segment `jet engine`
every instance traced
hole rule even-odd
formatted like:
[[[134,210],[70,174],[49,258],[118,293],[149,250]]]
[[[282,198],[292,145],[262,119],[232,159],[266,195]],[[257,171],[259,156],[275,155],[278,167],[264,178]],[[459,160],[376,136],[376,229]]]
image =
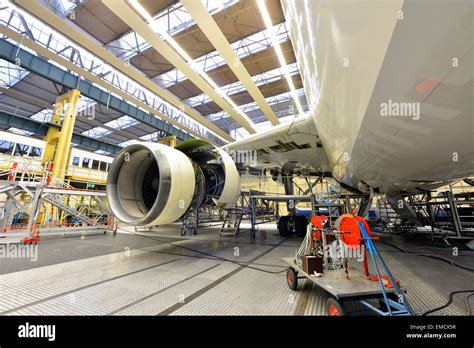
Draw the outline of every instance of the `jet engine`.
[[[110,166],[107,181],[107,197],[111,210],[118,219],[127,224],[141,226],[166,224],[176,221],[189,210],[196,209],[201,206],[214,204],[224,208],[231,208],[236,201],[240,192],[240,178],[235,164],[230,156],[225,151],[215,147],[204,141],[194,139],[183,142],[174,148],[156,143],[138,143],[130,145],[119,152]]]

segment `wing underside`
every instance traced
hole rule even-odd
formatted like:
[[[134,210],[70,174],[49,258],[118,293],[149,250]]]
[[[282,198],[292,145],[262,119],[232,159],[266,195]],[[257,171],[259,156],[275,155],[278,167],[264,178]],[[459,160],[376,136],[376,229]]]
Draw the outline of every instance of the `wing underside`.
[[[276,170],[279,172],[301,174],[306,174],[328,172],[329,168],[328,162],[325,150],[317,133],[313,119],[310,115],[307,115],[296,118],[292,123],[274,127],[268,131],[228,145],[222,148],[229,153],[239,167],[243,168],[266,169]]]

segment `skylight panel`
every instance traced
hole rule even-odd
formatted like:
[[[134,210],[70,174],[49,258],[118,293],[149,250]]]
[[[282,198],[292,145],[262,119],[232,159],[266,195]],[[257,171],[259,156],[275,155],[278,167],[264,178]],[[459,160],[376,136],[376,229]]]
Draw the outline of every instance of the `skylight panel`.
[[[109,134],[113,132],[109,130],[101,127],[96,127],[91,129],[90,129],[81,133],[83,135],[93,138],[99,138]]]
[[[281,68],[281,67],[257,75],[251,76],[256,85],[258,86],[266,84],[282,79],[287,71],[289,72],[290,76],[297,75],[299,71],[296,63],[292,63],[285,67]],[[230,84],[222,87],[221,88],[227,95],[231,96],[245,90],[245,86],[239,81]],[[203,104],[208,103],[213,100],[203,93],[197,96],[186,99],[185,102],[189,105],[193,107]]]
[[[139,121],[138,121],[133,118],[126,115],[116,119],[105,123],[106,126],[117,129],[124,129],[130,127],[134,125],[139,124]]]
[[[241,59],[254,54],[269,47],[269,42],[267,38],[270,32],[267,28],[265,30],[258,32],[231,44],[231,46],[238,57]],[[224,65],[227,64],[217,51],[214,51],[210,53],[194,60],[192,64],[199,69],[207,72]],[[154,81],[167,88],[177,83],[187,79],[187,78],[181,71],[174,69],[170,71],[153,78]],[[282,43],[289,40],[289,34],[283,22],[282,24],[275,25],[274,30],[277,34],[277,38],[278,42]]]
[[[9,132],[14,133],[20,135],[26,136],[30,136],[34,134],[35,133],[27,131],[12,127],[11,126],[8,130]]]
[[[118,146],[122,147],[126,147],[132,144],[138,143],[141,142],[135,139],[130,139],[132,140],[128,140],[118,144]]]
[[[158,136],[159,136],[158,132],[154,132],[140,137],[140,139],[145,140],[143,141],[156,142],[158,140]]]

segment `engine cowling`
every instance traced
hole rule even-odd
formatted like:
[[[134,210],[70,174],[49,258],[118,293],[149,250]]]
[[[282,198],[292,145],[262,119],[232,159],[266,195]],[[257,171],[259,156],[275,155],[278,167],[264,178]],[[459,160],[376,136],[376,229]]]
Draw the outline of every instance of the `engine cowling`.
[[[156,143],[138,143],[130,145],[119,152],[110,166],[107,181],[107,196],[111,210],[118,219],[127,224],[141,226],[166,224],[176,221],[190,209],[196,209],[205,204],[215,204],[226,208],[234,205],[240,192],[240,178],[236,167],[231,157],[224,151],[215,147],[204,141],[192,139],[181,143],[175,148]]]

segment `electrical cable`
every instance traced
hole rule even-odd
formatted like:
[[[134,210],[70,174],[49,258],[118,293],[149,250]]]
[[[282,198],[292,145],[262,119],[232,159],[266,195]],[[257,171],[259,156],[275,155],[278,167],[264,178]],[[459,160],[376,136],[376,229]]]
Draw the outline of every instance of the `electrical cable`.
[[[467,295],[466,295],[465,299],[465,303],[468,310],[467,315],[470,316],[472,315],[471,308],[469,300],[469,296],[470,298],[474,293],[472,293]]]
[[[425,316],[432,313],[443,309],[448,307],[452,303],[454,295],[456,294],[463,293],[471,293],[470,295],[466,297],[466,301],[468,297],[474,294],[474,290],[461,290],[459,291],[455,291],[450,293],[449,296],[449,301],[445,304],[443,305],[427,311],[422,314],[422,316]],[[469,302],[467,306],[468,308],[468,313],[470,313],[470,307]]]
[[[204,252],[193,248],[187,247],[153,237],[144,235],[136,232],[130,231],[121,228],[117,228],[128,233],[131,233],[141,237],[157,241],[163,244],[167,244],[172,246],[181,248],[189,251],[198,253],[203,255],[239,265],[239,266],[251,269],[270,274],[279,274],[285,272],[286,268],[280,271],[270,271],[256,267],[250,266],[246,263],[228,259],[223,257]],[[474,295],[474,290],[461,290],[449,293],[449,301],[445,304],[439,307],[429,310],[421,315],[424,316],[443,309],[447,307],[452,303],[454,295],[460,293],[471,293],[465,297],[465,301],[468,311],[468,315],[471,315],[471,309],[469,301],[469,297]],[[430,255],[426,255],[407,251],[397,246],[387,242],[380,240],[384,244],[391,246],[405,253],[412,253],[417,255],[439,259],[446,262],[450,263],[454,266],[469,270],[470,271],[474,271],[466,267],[460,266],[449,260],[443,258]],[[147,250],[145,251],[155,252],[151,250]],[[287,240],[286,238],[282,243]]]
[[[208,253],[199,250],[184,246],[175,244],[176,243],[166,241],[153,237],[144,235],[136,232],[130,231],[121,228],[117,228],[128,233],[131,233],[141,237],[146,238],[157,241],[163,244],[167,244],[172,246],[177,247],[193,252],[197,253],[224,261],[236,264],[243,267],[252,269],[266,273],[271,274],[278,274],[286,272],[286,268],[280,271],[270,271],[256,267],[250,266],[249,267],[248,263],[236,261]],[[287,240],[288,239],[284,239],[280,244]],[[145,250],[153,252],[155,251],[149,250]]]
[[[421,248],[431,249],[440,250],[447,250],[446,247],[442,246],[413,246],[412,248],[416,249]],[[474,253],[474,250],[464,249],[460,250],[462,252],[470,253]]]
[[[450,264],[453,266],[469,271],[473,272],[474,270],[464,266],[457,264],[452,261],[438,256],[432,255],[423,254],[403,249],[391,243],[384,241],[380,238],[379,241],[384,244],[392,247],[404,253],[413,254],[428,258],[437,259]],[[449,301],[443,305],[430,310],[429,310],[421,315],[424,316],[443,309],[448,307],[452,303],[454,295],[460,293],[471,293],[465,297],[465,301],[468,313],[468,315],[471,315],[471,309],[469,301],[470,296],[474,295],[474,290],[460,290],[458,291],[454,291],[449,294]]]
[[[296,253],[295,258],[296,263],[301,267],[302,265],[301,257],[306,255],[310,255],[312,246],[311,243],[311,229],[308,229],[306,233],[303,241]]]
[[[383,240],[379,236],[379,241],[383,244],[390,246],[404,253],[413,254],[423,257],[434,259],[436,259],[447,263],[452,265],[452,266],[472,272],[474,272],[474,269],[463,266],[456,263],[451,260],[439,256],[426,254],[406,250],[399,247],[398,246]]]

